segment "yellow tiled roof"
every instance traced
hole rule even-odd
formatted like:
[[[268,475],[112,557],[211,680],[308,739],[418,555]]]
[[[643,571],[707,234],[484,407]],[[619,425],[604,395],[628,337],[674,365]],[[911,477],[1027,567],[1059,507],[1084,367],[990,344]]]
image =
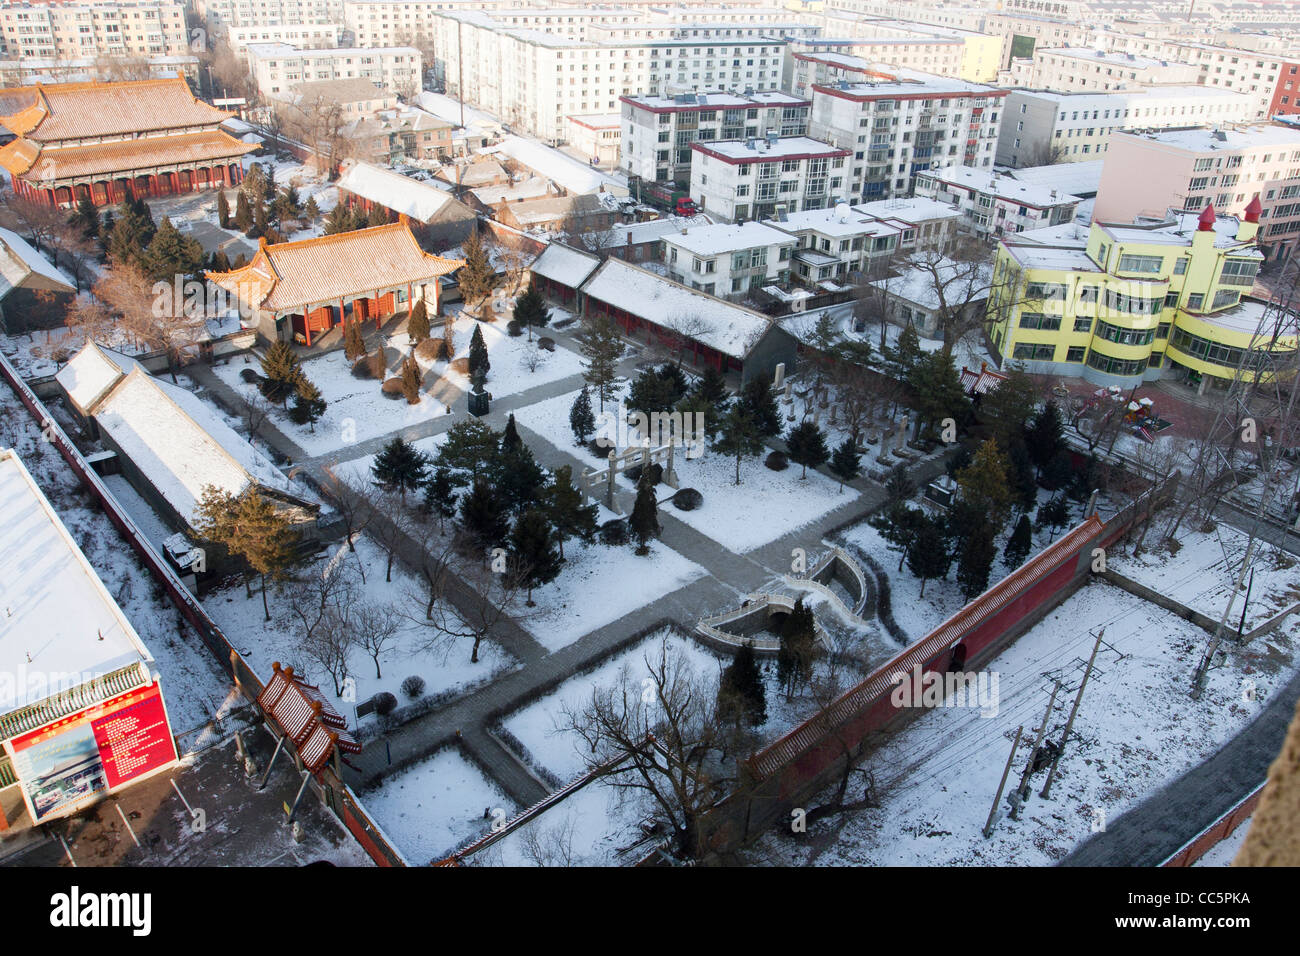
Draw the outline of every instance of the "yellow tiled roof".
[[[447,259],[422,252],[407,223],[397,223],[321,237],[269,245],[263,241],[252,261],[241,269],[223,273],[206,273],[211,281],[249,303],[271,311],[286,311],[308,305],[314,305],[408,283],[423,282],[452,272],[464,264],[461,260]]]
[[[35,84],[36,100],[24,109],[0,118],[0,123],[19,136],[43,142],[143,132],[173,128],[216,125],[233,115],[197,100],[183,75],[179,73],[173,77],[136,81]]]
[[[160,166],[233,159],[258,148],[238,140],[219,130],[214,129],[197,133],[117,141],[65,148],[42,148],[39,143],[18,139],[0,149],[0,166],[30,182],[52,182],[73,177],[107,175]]]

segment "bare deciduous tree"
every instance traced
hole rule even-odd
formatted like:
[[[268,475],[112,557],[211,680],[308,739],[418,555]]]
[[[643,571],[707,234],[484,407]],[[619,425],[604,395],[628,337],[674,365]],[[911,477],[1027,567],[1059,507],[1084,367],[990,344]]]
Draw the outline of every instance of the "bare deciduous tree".
[[[356,644],[370,656],[375,665],[376,679],[382,678],[380,658],[390,647],[398,635],[399,625],[392,609],[373,602],[362,602],[352,607],[349,617]]]

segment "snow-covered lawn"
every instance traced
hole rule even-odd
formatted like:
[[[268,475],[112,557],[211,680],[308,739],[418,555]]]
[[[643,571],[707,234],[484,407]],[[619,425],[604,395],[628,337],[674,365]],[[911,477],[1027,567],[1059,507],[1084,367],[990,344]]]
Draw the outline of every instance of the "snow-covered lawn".
[[[1245,554],[1247,535],[1221,521],[1212,532],[1185,532],[1180,535],[1178,553],[1171,558],[1164,549],[1154,547],[1159,529],[1152,528],[1145,543],[1154,548],[1135,557],[1116,555],[1110,558],[1109,565],[1114,570],[1198,611],[1217,621],[1221,618]],[[1300,571],[1292,556],[1263,543],[1257,545],[1251,568],[1254,576],[1245,621],[1245,631],[1249,631],[1300,599]],[[1234,631],[1240,622],[1245,596],[1244,590],[1234,603],[1229,623]]]
[[[512,309],[511,300],[506,299],[507,307],[500,313],[496,322],[481,322],[460,314],[457,304],[448,308],[457,312],[454,328],[455,358],[467,358],[475,325],[480,328],[488,351],[490,368],[485,387],[495,400],[583,373],[582,364],[578,355],[557,342],[554,352],[537,349],[537,338],[548,335],[545,329],[534,329],[530,343],[527,334],[515,337],[509,336],[506,329]],[[446,380],[468,393],[470,386],[469,377],[434,364]],[[438,320],[431,318],[432,331],[435,337],[441,335],[442,327]],[[527,367],[535,355],[538,364],[534,371]]]
[[[392,582],[385,582],[386,557],[379,546],[362,535],[356,539],[356,552],[347,551],[344,544],[333,545],[324,559],[295,570],[300,580],[322,572],[327,565],[336,561],[334,573],[346,574],[357,587],[358,600],[383,607],[399,625],[396,636],[380,656],[381,677],[375,677],[375,663],[364,649],[353,646],[348,655],[349,673],[354,683],[351,694],[346,686],[340,696],[330,675],[297,648],[301,626],[292,612],[290,596],[277,590],[267,593],[273,620],[265,622],[260,593],[248,598],[241,584],[205,595],[204,606],[263,680],[270,676],[273,661],[294,665],[352,724],[353,704],[387,690],[398,698],[399,707],[413,702],[399,688],[408,675],[425,679],[424,696],[465,691],[484,683],[513,665],[513,658],[489,639],[480,644],[479,663],[470,663],[470,644],[429,643],[438,634],[424,623],[423,590],[420,582],[395,561]],[[364,564],[365,582],[359,571]]]
[[[446,856],[465,840],[489,831],[495,819],[508,819],[518,810],[517,806],[471,762],[454,749],[445,749],[399,773],[385,779],[379,787],[359,795],[363,804],[412,865],[426,865]]]
[[[275,405],[270,408],[270,421],[311,456],[324,456],[358,442],[377,437],[446,414],[444,401],[425,392],[418,405],[410,405],[403,398],[391,399],[382,395],[378,380],[358,379],[351,374],[351,365],[341,349],[303,362],[302,367],[308,378],[320,389],[328,404],[325,414],[313,429],[292,423],[286,411]],[[235,360],[227,364],[214,366],[212,372],[246,398],[258,395],[257,386],[244,383],[240,378],[240,372],[247,367],[260,374],[260,363],[249,355],[247,363]]]
[[[577,738],[556,728],[566,706],[577,710],[590,700],[594,688],[615,685],[623,668],[627,667],[630,684],[638,687],[649,672],[646,661],[656,661],[662,641],[667,638],[670,655],[680,649],[697,676],[715,682],[722,662],[713,652],[694,642],[670,631],[659,631],[611,657],[591,671],[569,678],[548,694],[510,715],[503,721],[505,728],[527,748],[534,760],[561,779],[568,780],[585,771],[585,766]]]
[[[585,545],[571,540],[565,547],[566,560],[557,579],[532,592],[536,608],[526,608],[519,602],[520,623],[550,651],[558,650],[586,634],[706,575],[707,571],[659,542],[652,543],[650,555],[637,557],[632,544],[612,547],[597,543]]]
[[[1263,704],[1295,671],[1295,627],[1290,626],[1264,646],[1230,654],[1227,666],[1211,671],[1206,693],[1198,703],[1188,696],[1192,672],[1207,637],[1199,628],[1112,586],[1095,580],[1059,607],[986,668],[999,676],[997,716],[983,718],[978,708],[939,707],[908,726],[863,765],[874,772],[882,807],[856,810],[810,828],[809,837],[834,830],[834,841],[815,851],[783,833],[765,836],[754,853],[755,859],[782,865],[1053,865],[1092,836],[1094,824],[1117,818],[1151,793],[1208,758],[1258,715]],[[1037,796],[1045,777],[1040,773],[1031,780],[1032,795],[1019,822],[1001,817],[990,840],[980,835],[1017,726],[1039,725],[1056,676],[1062,678],[1067,689],[1057,697],[1050,732],[1059,738],[1098,628],[1113,649],[1102,647],[1048,801]],[[1013,783],[1027,758],[1030,739],[1017,751]]]

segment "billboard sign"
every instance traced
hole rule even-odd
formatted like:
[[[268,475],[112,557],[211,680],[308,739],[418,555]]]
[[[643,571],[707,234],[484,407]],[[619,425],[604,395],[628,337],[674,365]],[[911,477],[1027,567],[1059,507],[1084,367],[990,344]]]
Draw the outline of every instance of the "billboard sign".
[[[111,791],[172,764],[178,758],[158,682],[132,690],[4,742],[5,750],[10,756],[32,819],[37,823],[76,812]]]

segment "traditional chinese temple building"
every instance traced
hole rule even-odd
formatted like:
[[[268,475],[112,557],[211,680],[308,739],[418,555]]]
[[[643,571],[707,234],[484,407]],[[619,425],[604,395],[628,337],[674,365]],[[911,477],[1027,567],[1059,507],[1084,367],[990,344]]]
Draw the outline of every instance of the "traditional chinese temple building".
[[[424,300],[430,317],[439,314],[438,278],[457,270],[464,262],[423,252],[404,217],[402,222],[331,235],[275,244],[261,243],[249,265],[226,273],[207,272],[207,279],[239,300],[242,315],[250,316],[247,322],[269,341],[293,339],[309,346],[320,335],[351,320],[375,320],[377,327],[386,319],[409,310],[416,301]]]
[[[131,197],[159,197],[220,186],[233,186],[242,181],[242,156],[256,148],[225,133],[218,126],[231,115],[196,99],[182,74],[173,77],[138,81],[35,84],[28,104],[15,110],[21,101],[13,96],[0,98],[0,109],[14,110],[0,116],[0,123],[17,137],[0,149],[0,167],[7,171],[16,194],[67,207],[88,195],[97,206],[116,203]]]

